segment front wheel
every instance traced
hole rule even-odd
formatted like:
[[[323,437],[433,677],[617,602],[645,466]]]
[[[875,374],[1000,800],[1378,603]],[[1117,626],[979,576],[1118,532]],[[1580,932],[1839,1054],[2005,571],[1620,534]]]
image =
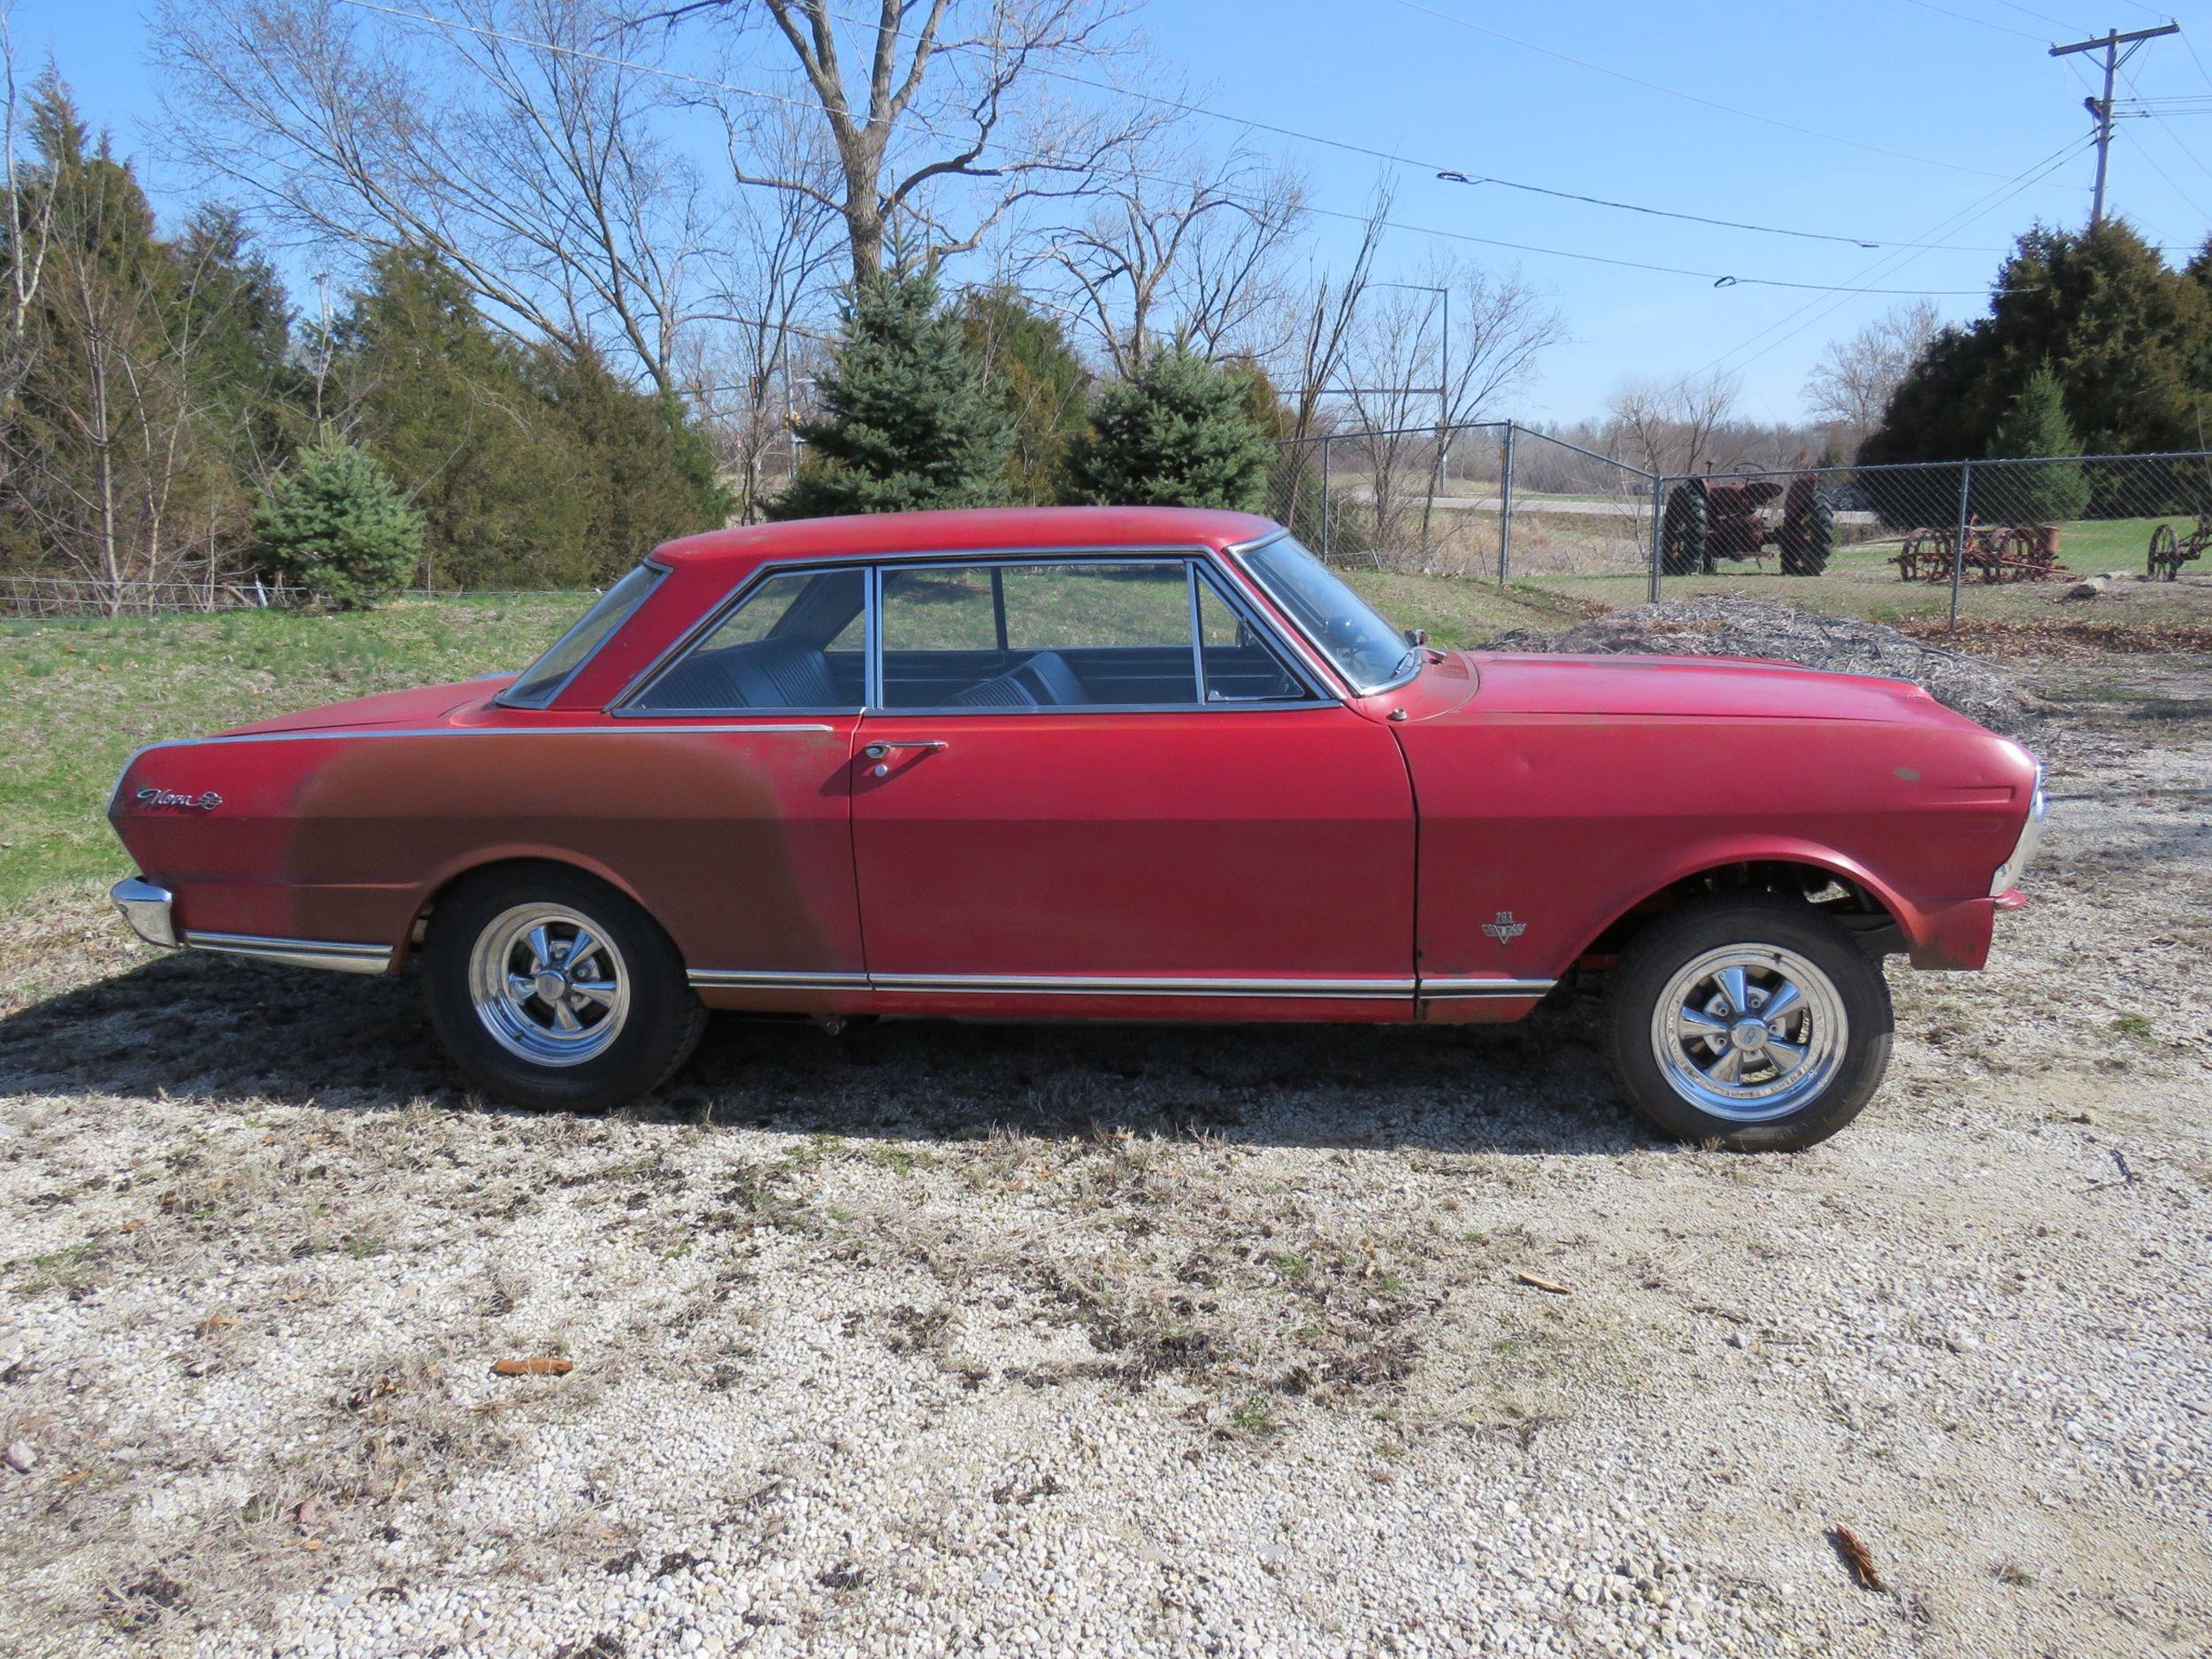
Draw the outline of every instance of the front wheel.
[[[432,1023],[461,1070],[488,1094],[515,1104],[546,1109],[601,1110],[620,1105],[659,1086],[691,1055],[703,1026],[703,1011],[688,985],[681,958],[666,935],[641,906],[603,883],[563,866],[518,866],[467,880],[440,899],[422,956]]]
[[[1617,1071],[1638,1109],[1662,1131],[1679,1140],[1716,1141],[1733,1150],[1798,1150],[1826,1140],[1858,1116],[1885,1075],[1893,1043],[1893,1009],[1881,968],[1847,933],[1801,902],[1763,892],[1703,898],[1660,920],[1630,944],[1614,985],[1609,1041]]]

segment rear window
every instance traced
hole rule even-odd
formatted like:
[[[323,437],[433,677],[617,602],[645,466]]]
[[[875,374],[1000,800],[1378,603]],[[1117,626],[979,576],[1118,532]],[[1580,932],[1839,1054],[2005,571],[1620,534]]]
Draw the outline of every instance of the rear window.
[[[596,603],[503,694],[499,701],[511,706],[539,708],[547,704],[560,687],[636,610],[664,572],[650,565],[641,565],[604,592]]]

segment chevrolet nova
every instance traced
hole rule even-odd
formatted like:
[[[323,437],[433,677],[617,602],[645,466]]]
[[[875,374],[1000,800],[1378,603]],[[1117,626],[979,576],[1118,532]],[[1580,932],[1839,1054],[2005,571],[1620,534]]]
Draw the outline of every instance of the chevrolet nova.
[[[783,1015],[1453,1023],[1517,1019],[1578,970],[1608,980],[1607,1046],[1627,1094],[1663,1132],[1752,1149],[1809,1146],[1849,1122],[1879,1085],[1893,1041],[1885,956],[1928,970],[1979,968],[2044,813],[2036,759],[1907,684],[1741,660],[1470,655],[1398,633],[1277,525],[1244,515],[1158,508],[895,514],[714,532],[658,549],[522,674],[374,696],[140,751],[122,772],[110,816],[140,873],[114,889],[125,917],[150,942],[357,973],[419,968],[431,1018],[462,1071],[490,1095],[536,1107],[603,1108],[653,1089],[686,1061],[712,1007]]]

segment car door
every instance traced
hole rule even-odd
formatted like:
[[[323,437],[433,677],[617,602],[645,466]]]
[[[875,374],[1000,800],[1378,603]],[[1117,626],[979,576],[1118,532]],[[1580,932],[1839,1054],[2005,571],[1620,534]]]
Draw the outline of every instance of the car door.
[[[854,762],[854,848],[870,983],[918,1010],[1095,1012],[1175,1016],[1410,1018],[1414,807],[1403,763],[1388,729],[1320,692],[1245,600],[1192,557],[1115,556],[885,565],[878,574],[875,675]]]
[[[849,565],[762,571],[619,702],[614,712],[633,735],[605,756],[631,763],[618,779],[602,767],[595,798],[618,802],[624,810],[606,817],[623,843],[615,862],[676,937],[695,987],[711,1002],[764,1008],[841,1006],[866,987],[851,855],[849,756],[865,693],[868,570]]]

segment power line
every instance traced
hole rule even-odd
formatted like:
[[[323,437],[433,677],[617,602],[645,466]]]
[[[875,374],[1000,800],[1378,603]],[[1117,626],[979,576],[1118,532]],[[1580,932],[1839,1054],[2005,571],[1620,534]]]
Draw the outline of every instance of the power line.
[[[1959,12],[1939,4],[1933,4],[1933,0],[1907,0],[1907,4],[1962,21],[2012,36],[2044,43],[2042,36]]]
[[[1109,82],[1040,65],[1032,71],[1045,77],[1227,124],[1379,161],[1393,166],[1418,168],[1454,182],[1474,185],[1491,184],[1511,189],[1615,210],[1698,224],[1798,239],[1838,242],[1870,250],[1894,244],[1894,239],[1812,231],[1713,217],[1655,207],[1517,180],[1493,174],[1472,173],[1458,166],[1383,150]],[[831,11],[829,17],[864,27],[876,27],[874,20]],[[2002,250],[1978,248],[1960,250],[1983,252]]]
[[[726,82],[541,40],[379,4],[377,0],[342,0],[342,4],[439,30],[455,29],[520,46],[713,88],[740,96],[763,97],[820,112],[825,112],[819,104]],[[1388,227],[1416,234],[1505,249],[1509,250],[1660,273],[1700,278],[1717,287],[1757,286],[1825,292],[1843,291],[1835,285],[1805,282],[1679,267],[1483,237],[1466,233],[1384,221]],[[1929,297],[1958,296],[1978,294],[1983,290],[1942,290],[1896,289],[1874,291],[1890,295]],[[1310,209],[1317,215],[1364,223],[1366,216],[1339,210],[1317,208]],[[1395,161],[1385,152],[1344,145],[1369,156]],[[1266,199],[1225,189],[1222,193],[1251,203]],[[1186,182],[1163,175],[1141,173],[1138,175],[1172,184]],[[1265,127],[1294,136],[1302,136],[1281,128]],[[1860,242],[1857,246],[1879,247],[1885,244]],[[1514,186],[1518,188],[1537,189],[1540,187]],[[1243,123],[1264,128],[1263,123]],[[1655,210],[1632,209],[1641,211],[1659,211]],[[1984,248],[1969,251],[1993,251]],[[1563,194],[1547,190],[1543,194]]]
[[[1919,244],[1885,256],[1870,267],[1867,275],[1889,274],[1934,249],[1929,239],[1958,226],[1971,223],[2050,176],[2088,147],[2089,140],[2078,140],[2056,150],[2011,180],[1936,223]],[[1816,311],[1819,300],[1809,301],[1718,357],[1682,380],[1681,385],[1710,373],[1757,342],[1801,318],[1805,320],[1733,365],[1738,370],[1758,359],[1831,315],[1851,297],[1884,292],[1869,287],[1845,291],[1844,296]]]
[[[1656,83],[1509,35],[1416,0],[1394,0],[1396,4],[1428,16],[1570,65],[1663,95],[1785,130],[1897,159],[1993,179],[2006,177],[1990,170],[1899,151],[1847,136],[1811,128]]]

